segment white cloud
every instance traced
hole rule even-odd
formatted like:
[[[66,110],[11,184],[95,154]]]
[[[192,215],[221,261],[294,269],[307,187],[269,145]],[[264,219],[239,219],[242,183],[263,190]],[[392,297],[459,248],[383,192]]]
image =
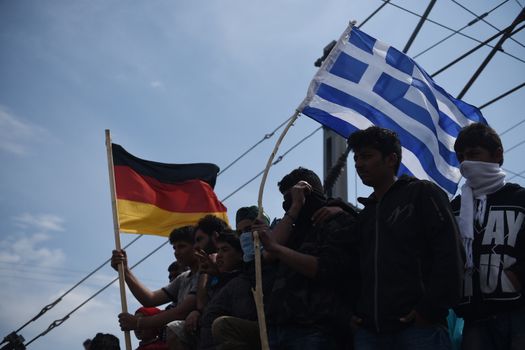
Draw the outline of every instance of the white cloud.
[[[150,86],[155,89],[159,88],[163,88],[164,86],[163,82],[158,80],[155,80],[150,82]]]
[[[49,248],[44,245],[52,238],[49,232],[64,231],[63,225],[64,220],[56,215],[48,214],[33,215],[29,213],[25,213],[13,218],[16,225],[26,232],[8,236],[0,240],[0,262],[8,263],[31,264],[37,264],[38,266],[53,267],[61,265],[65,260],[65,254],[60,248]],[[26,233],[28,231],[33,233]]]
[[[28,145],[33,142],[42,138],[47,132],[44,128],[25,121],[9,112],[7,109],[0,105],[0,150],[9,153],[17,155],[24,155],[28,153]]]
[[[43,233],[35,233],[30,235],[23,234],[21,237],[10,236],[0,241],[0,262],[27,264],[35,264],[39,266],[50,267],[60,266],[65,260],[65,254],[61,249],[57,248],[54,249],[43,246],[43,243],[51,239],[50,235]]]
[[[43,214],[35,215],[28,213],[24,213],[14,218],[14,220],[19,227],[25,228],[29,228],[34,229],[38,231],[65,231],[62,225],[64,221],[63,219],[55,215],[49,214]]]

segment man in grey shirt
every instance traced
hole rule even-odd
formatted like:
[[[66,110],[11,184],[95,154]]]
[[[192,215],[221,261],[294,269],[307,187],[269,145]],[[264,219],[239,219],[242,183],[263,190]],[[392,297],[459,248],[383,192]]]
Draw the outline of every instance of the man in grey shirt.
[[[193,246],[194,229],[190,226],[174,229],[170,235],[170,243],[172,244],[177,262],[190,268],[190,270],[183,273],[167,286],[158,290],[152,291],[143,285],[134,275],[127,265],[127,259],[125,250],[114,250],[111,262],[112,267],[117,270],[119,264],[123,264],[126,283],[132,293],[141,304],[148,307],[157,306],[170,302],[174,302],[176,306],[151,317],[141,318],[135,316],[128,313],[122,313],[118,316],[121,329],[125,331],[129,330],[158,328],[176,320],[184,320],[189,313],[195,309],[196,293],[198,274],[198,261],[195,256]],[[168,343],[170,340],[170,333],[168,330]]]

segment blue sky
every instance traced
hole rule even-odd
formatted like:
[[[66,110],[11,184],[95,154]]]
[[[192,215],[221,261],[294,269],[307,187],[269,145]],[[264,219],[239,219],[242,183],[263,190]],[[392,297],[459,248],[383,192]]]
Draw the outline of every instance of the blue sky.
[[[335,1],[287,0],[245,1],[235,0],[183,1],[64,1],[0,0],[0,163],[0,281],[0,337],[19,327],[109,256],[114,245],[104,135],[104,129],[110,129],[114,140],[139,157],[169,163],[212,162],[223,167],[288,118],[301,101],[316,70],[312,65],[328,42],[338,37],[350,20],[363,21],[382,1]],[[120,334],[116,317],[120,308],[117,286],[113,286],[75,313],[61,326],[31,344],[30,349],[80,348],[82,341],[100,331]],[[499,52],[463,99],[478,106],[523,82],[525,64]],[[299,164],[322,174],[322,142],[320,131],[296,148],[270,172],[264,199],[265,210],[273,217],[282,215],[281,201],[275,182]],[[501,137],[507,149],[522,142],[525,131],[523,104],[525,93],[523,89],[482,110],[486,119],[499,133],[513,128]],[[388,5],[361,29],[402,50],[419,18]],[[53,320],[61,318],[116,275],[107,266],[21,333],[28,341],[43,331]],[[263,169],[277,136],[271,138],[218,178],[216,191],[221,199]],[[458,35],[416,59],[430,74],[477,44],[470,39]],[[491,49],[484,48],[437,77],[437,82],[455,96]],[[136,269],[137,275],[154,290],[167,282],[166,266],[173,260],[172,250],[166,246]],[[456,30],[474,17],[449,0],[440,0],[429,17]],[[525,1],[509,0],[485,19],[498,28],[504,28],[517,16]],[[427,22],[408,53],[414,55],[448,34],[448,30]],[[256,203],[259,180],[254,182],[224,202],[231,216],[239,207]],[[302,115],[286,138],[280,150],[285,151],[319,126]],[[161,237],[143,237],[127,251],[132,264],[164,241]],[[523,172],[523,144],[506,153],[504,168],[516,173]],[[463,32],[482,40],[497,32],[486,23],[478,23]],[[479,15],[501,2],[458,0]],[[394,0],[398,4],[420,14],[426,9],[426,1]],[[504,45],[505,51],[525,60],[525,48],[509,40]],[[350,199],[355,198],[355,176],[351,166],[348,174]],[[359,184],[356,195],[363,196],[371,192]],[[128,297],[130,311],[138,307],[132,296]],[[134,235],[122,235],[123,245],[133,239]],[[525,43],[524,31],[513,38]],[[523,176],[511,180],[525,186]]]

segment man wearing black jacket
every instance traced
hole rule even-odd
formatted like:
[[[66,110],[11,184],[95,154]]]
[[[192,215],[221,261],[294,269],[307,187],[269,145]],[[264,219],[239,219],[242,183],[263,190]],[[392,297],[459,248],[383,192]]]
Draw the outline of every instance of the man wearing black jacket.
[[[268,257],[278,260],[273,287],[266,306],[270,349],[303,350],[324,350],[339,349],[348,337],[352,303],[354,299],[351,295],[353,290],[350,276],[357,262],[353,260],[356,254],[355,236],[347,234],[354,221],[354,213],[349,207],[347,212],[342,210],[321,222],[317,222],[315,214],[322,208],[330,204],[323,195],[323,187],[319,178],[313,171],[300,167],[287,174],[279,183],[279,189],[284,198],[283,208],[286,212],[282,219],[270,232],[264,226],[251,228],[258,231]]]
[[[364,207],[358,217],[355,231],[359,238],[359,253],[361,276],[361,291],[357,302],[355,322],[355,349],[449,349],[451,345],[446,328],[447,310],[459,301],[463,265],[458,231],[446,194],[432,183],[407,176],[396,177],[401,160],[401,147],[396,134],[390,130],[374,127],[353,133],[347,142],[353,151],[356,170],[364,184],[373,188],[374,192],[367,198],[359,198]]]
[[[523,287],[525,280],[525,189],[517,184],[505,183],[505,173],[500,169],[503,162],[503,146],[497,133],[487,125],[476,123],[464,128],[459,134],[455,144],[456,153],[461,164],[460,169],[467,182],[462,188],[462,194],[453,200],[452,206],[457,217],[467,255],[467,261],[462,300],[456,309],[457,313],[465,319],[462,348],[466,350],[477,349],[525,349],[525,300],[523,296]]]

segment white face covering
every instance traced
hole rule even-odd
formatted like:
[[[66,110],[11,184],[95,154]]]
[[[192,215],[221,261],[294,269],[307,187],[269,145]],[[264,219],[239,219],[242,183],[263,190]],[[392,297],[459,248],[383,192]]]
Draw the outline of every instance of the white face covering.
[[[486,208],[486,196],[497,191],[505,185],[505,174],[497,163],[474,161],[463,161],[460,165],[460,171],[467,181],[462,187],[460,215],[458,221],[461,235],[466,252],[467,258],[466,266],[469,270],[473,267],[472,248],[472,243],[474,236],[474,220],[482,225]],[[477,198],[480,202],[474,212],[474,203]]]

